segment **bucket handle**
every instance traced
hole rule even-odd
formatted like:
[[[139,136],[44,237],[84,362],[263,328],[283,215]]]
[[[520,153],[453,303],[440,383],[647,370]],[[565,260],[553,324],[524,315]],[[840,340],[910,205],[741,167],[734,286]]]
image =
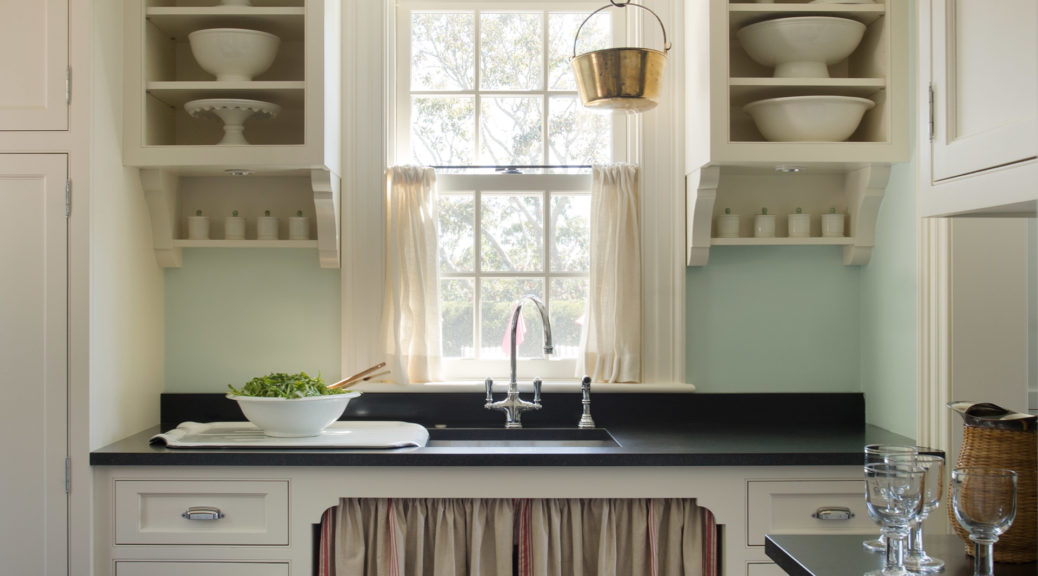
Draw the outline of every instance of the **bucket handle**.
[[[660,25],[662,31],[664,44],[664,55],[670,50],[671,46],[667,40],[665,28],[659,16],[651,9],[643,5],[634,3],[629,0],[624,1],[610,0],[610,4],[601,7],[588,15],[580,25],[575,35],[573,47],[573,58],[576,58],[576,50],[580,32],[588,20],[601,11],[611,7],[624,8],[631,6],[641,8],[652,14]]]

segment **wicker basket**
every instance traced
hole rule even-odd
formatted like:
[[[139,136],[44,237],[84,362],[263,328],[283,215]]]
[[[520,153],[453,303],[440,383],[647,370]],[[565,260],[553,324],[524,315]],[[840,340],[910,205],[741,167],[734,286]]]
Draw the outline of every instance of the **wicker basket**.
[[[1038,417],[1008,411],[992,404],[978,404],[966,402],[953,402],[948,405],[964,417],[964,436],[956,467],[980,466],[1011,469],[1018,473],[1016,517],[1010,529],[1000,536],[994,547],[994,562],[1019,563],[1034,562],[1038,556],[1038,498],[1035,493],[1038,479],[1038,437],[1035,424]],[[974,545],[965,531],[954,518],[950,486],[947,501],[948,516],[955,531],[964,541],[967,554],[974,555]]]

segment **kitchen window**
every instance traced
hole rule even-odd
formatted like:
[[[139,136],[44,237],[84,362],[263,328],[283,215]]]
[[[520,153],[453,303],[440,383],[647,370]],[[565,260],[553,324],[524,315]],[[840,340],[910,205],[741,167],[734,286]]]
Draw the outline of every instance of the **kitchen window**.
[[[556,351],[550,361],[541,358],[541,319],[532,306],[524,308],[517,354],[523,365],[522,372],[548,378],[573,378],[587,296],[591,164],[626,160],[627,124],[623,116],[589,112],[581,106],[569,64],[577,28],[601,2],[507,2],[449,3],[420,0],[400,3],[397,13],[395,147],[397,161],[436,167],[439,193],[439,266],[444,376],[448,379],[479,378],[507,373],[509,319],[513,303],[524,294],[538,294],[548,306]],[[623,10],[608,10],[589,20],[581,32],[578,52],[609,46],[624,33]]]

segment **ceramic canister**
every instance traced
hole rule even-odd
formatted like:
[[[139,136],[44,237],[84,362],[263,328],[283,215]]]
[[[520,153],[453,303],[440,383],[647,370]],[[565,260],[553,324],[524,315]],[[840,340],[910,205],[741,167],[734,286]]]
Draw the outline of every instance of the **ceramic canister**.
[[[238,216],[229,216],[225,218],[224,223],[225,239],[230,240],[241,240],[245,238],[245,218]]]
[[[209,237],[209,220],[207,216],[196,215],[188,218],[188,239],[195,240],[207,240]]]
[[[775,219],[774,215],[760,214],[755,216],[754,223],[755,221],[754,232],[755,237],[775,237]]]
[[[788,228],[788,236],[796,238],[807,237],[810,235],[810,214],[795,213],[793,214],[789,214],[787,218]]]
[[[842,237],[844,234],[844,214],[840,213],[828,213],[822,215],[821,219],[822,231],[822,237]]]
[[[736,214],[725,214],[717,217],[717,236],[723,238],[734,238],[739,236],[739,216]]]
[[[278,240],[278,218],[267,215],[257,218],[257,239],[262,240]]]
[[[304,216],[295,216],[289,218],[289,240],[310,240],[310,227],[309,218]]]

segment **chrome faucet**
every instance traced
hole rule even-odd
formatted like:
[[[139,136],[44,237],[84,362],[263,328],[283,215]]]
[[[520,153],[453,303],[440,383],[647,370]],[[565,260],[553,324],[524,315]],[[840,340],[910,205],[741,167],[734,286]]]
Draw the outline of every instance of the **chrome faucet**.
[[[550,324],[546,307],[542,300],[532,295],[524,295],[516,304],[512,316],[510,326],[510,380],[506,398],[496,402],[493,401],[492,388],[493,382],[491,378],[485,379],[486,393],[485,409],[504,411],[506,416],[505,428],[522,428],[521,418],[522,412],[541,409],[541,381],[538,377],[533,380],[534,394],[532,402],[521,399],[518,390],[516,370],[516,339],[518,323],[522,312],[523,304],[527,301],[534,302],[541,316],[543,329],[543,347],[545,354],[551,354],[553,350],[552,338]]]

